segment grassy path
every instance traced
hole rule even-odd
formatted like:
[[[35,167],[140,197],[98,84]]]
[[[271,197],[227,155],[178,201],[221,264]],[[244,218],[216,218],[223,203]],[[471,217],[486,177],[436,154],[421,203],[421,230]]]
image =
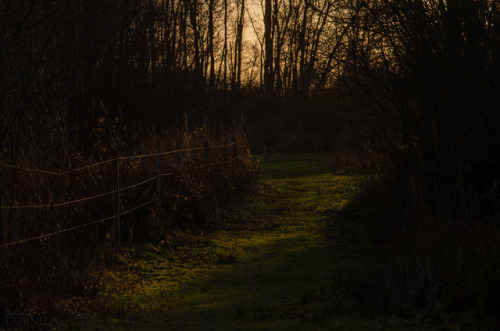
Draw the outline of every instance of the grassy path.
[[[238,204],[231,207],[231,223],[227,228],[210,235],[187,235],[180,233],[160,247],[150,247],[139,253],[131,251],[116,274],[111,275],[104,295],[111,302],[98,314],[78,320],[71,326],[86,329],[197,330],[322,330],[371,329],[406,328],[397,321],[369,319],[356,315],[357,295],[352,289],[361,288],[366,281],[366,268],[352,244],[347,244],[333,233],[331,226],[336,216],[354,195],[360,178],[353,175],[334,175],[325,167],[326,156],[319,154],[303,155],[273,155],[261,157],[261,166],[265,182],[259,192],[248,197]]]

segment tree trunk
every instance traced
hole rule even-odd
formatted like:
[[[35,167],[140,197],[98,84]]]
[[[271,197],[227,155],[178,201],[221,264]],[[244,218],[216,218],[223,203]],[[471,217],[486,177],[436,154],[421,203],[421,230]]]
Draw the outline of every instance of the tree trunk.
[[[264,16],[265,32],[264,39],[265,37],[265,59],[264,70],[265,92],[268,94],[272,94],[274,89],[273,58],[273,50],[272,27],[272,9],[271,0],[265,0],[265,12]]]
[[[227,89],[227,60],[228,46],[227,19],[228,15],[227,8],[228,10],[227,0],[224,0],[224,41],[223,60],[224,64],[223,83],[224,89]]]
[[[214,21],[213,12],[214,4],[214,0],[210,0],[209,3],[209,40],[208,51],[210,58],[210,75],[209,73],[210,86],[211,90],[215,85],[215,69],[214,46],[214,24],[213,19]]]
[[[242,52],[243,32],[244,18],[245,4],[245,0],[242,0],[241,5],[240,12],[238,20],[237,29],[236,43],[235,48],[235,80],[234,87],[239,90],[241,83],[241,70]]]
[[[209,87],[210,99],[210,115],[212,120],[214,120],[215,96],[215,69],[214,46],[214,26],[213,21],[214,19],[213,14],[214,0],[210,0],[209,3],[209,38],[208,51],[210,59]]]

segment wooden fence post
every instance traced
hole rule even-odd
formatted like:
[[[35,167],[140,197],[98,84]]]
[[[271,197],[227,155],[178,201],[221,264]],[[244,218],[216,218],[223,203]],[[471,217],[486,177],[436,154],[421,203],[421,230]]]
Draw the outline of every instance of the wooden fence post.
[[[160,215],[162,207],[162,161],[161,148],[159,143],[158,141],[157,153],[156,172],[157,177],[156,184],[156,212],[157,220],[160,221]]]
[[[4,215],[5,214],[3,200],[3,196],[1,191],[0,194],[0,244],[4,244],[8,243],[9,239],[9,224],[10,226],[9,218]]]
[[[3,218],[3,203],[1,193],[0,194],[0,244],[4,244],[7,243],[5,236]]]
[[[210,161],[210,157],[209,144],[207,139],[204,143],[205,155],[205,162],[207,165]]]
[[[118,248],[121,248],[121,238],[120,217],[121,212],[120,207],[121,202],[120,191],[120,162],[118,158],[118,154],[116,153],[114,164],[114,190],[116,191],[115,196],[114,203],[115,227],[115,237]]]

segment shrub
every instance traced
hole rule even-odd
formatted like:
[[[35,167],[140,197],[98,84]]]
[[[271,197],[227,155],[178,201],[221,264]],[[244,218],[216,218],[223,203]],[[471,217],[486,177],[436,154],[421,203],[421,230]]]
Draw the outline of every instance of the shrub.
[[[2,229],[4,244],[31,238],[37,239],[6,246],[0,246],[0,308],[46,310],[56,309],[61,300],[95,293],[103,263],[113,261],[119,238],[124,245],[159,240],[171,230],[197,227],[214,227],[220,219],[221,210],[229,201],[252,187],[257,175],[256,169],[251,160],[245,136],[239,131],[225,132],[222,127],[206,125],[189,130],[187,124],[180,129],[155,133],[151,130],[139,131],[131,136],[117,130],[97,130],[97,145],[83,156],[63,135],[54,137],[50,148],[33,143],[24,145],[19,149],[16,168],[2,168],[3,189],[2,194],[4,206],[48,205],[41,208],[3,208]],[[120,180],[120,207],[120,233],[116,232],[114,216],[118,210],[115,191],[117,168]],[[55,174],[27,170],[21,168],[46,169],[55,172],[86,167],[69,173]],[[106,162],[117,157],[152,154],[153,157],[123,158],[116,162]],[[157,178],[160,171],[161,196],[157,197]],[[60,205],[64,202],[82,199],[87,197],[94,198],[73,203]],[[160,158],[153,154],[164,152]],[[164,153],[172,150],[183,150],[178,152]],[[84,167],[90,164],[97,166]]]

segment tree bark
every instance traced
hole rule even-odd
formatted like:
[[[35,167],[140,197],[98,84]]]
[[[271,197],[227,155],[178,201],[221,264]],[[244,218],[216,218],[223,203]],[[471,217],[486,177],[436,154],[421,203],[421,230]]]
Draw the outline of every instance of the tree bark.
[[[264,16],[265,32],[265,57],[264,72],[265,90],[266,94],[272,94],[274,90],[274,84],[273,61],[273,50],[272,27],[272,5],[271,0],[265,0],[265,12]]]
[[[238,19],[237,28],[237,32],[235,50],[235,77],[234,85],[235,89],[239,89],[241,84],[241,68],[242,54],[243,32],[244,18],[245,4],[245,0],[242,0],[241,4],[240,13]]]

